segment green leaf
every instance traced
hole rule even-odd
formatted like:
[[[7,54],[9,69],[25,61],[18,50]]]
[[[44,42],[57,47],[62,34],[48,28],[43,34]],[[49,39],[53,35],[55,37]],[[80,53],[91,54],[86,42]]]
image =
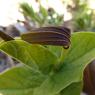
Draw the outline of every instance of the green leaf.
[[[40,12],[41,12],[43,17],[46,18],[48,15],[48,13],[46,9],[41,5],[40,6]]]
[[[0,47],[1,50],[11,56],[23,63],[27,65],[28,66],[29,66],[33,69],[38,70],[40,70],[45,73],[51,72],[50,71],[54,64],[55,65],[58,61],[57,57],[46,48],[40,45],[32,45],[28,43],[21,40],[12,40],[14,41],[3,42]]]
[[[95,33],[89,32],[79,32],[81,33],[76,33],[72,34],[71,41],[71,46],[66,57],[65,58],[63,63],[60,69],[51,73],[50,74],[48,77],[42,74],[37,67],[39,67],[41,71],[44,71],[50,68],[52,64],[56,64],[58,57],[54,55],[54,53],[49,51],[48,48],[38,45],[31,45],[25,42],[20,40],[12,41],[1,43],[0,49],[13,57],[26,64],[28,63],[28,66],[33,66],[33,70],[31,67],[31,70],[35,71],[40,73],[36,75],[38,76],[42,76],[43,77],[37,78],[41,79],[41,82],[37,82],[37,83],[41,83],[39,85],[35,86],[30,95],[60,95],[61,92],[66,95],[75,95],[76,92],[78,95],[80,94],[81,85],[82,84],[78,82],[81,82],[83,78],[83,71],[84,69],[87,65],[89,63],[94,59],[95,59]],[[0,79],[1,79],[0,82],[1,88],[4,87],[5,84],[8,85],[8,78],[9,79],[10,79],[9,75],[11,75],[10,72],[9,74],[5,74],[4,73],[2,78],[1,76]],[[32,83],[36,83],[31,81],[29,81],[28,86],[27,86],[25,81],[29,80],[24,76],[27,76],[28,74],[24,73],[20,75],[23,75],[24,77],[24,82],[25,82],[22,86],[22,88],[27,87],[32,85]],[[12,80],[14,80],[15,76],[14,72],[13,72],[11,78],[13,78]],[[9,83],[11,86],[9,86],[9,87],[13,87],[13,88],[17,86],[17,83],[14,83],[15,86],[13,86]],[[71,88],[74,88],[72,87],[76,87],[76,91],[73,91],[73,89],[71,93]],[[19,82],[18,80],[23,81],[17,77],[19,76],[16,77],[19,84]],[[26,61],[26,57],[28,61],[29,59],[30,61],[31,62]],[[18,74],[20,74],[20,72],[15,72]],[[32,78],[32,75],[29,74],[30,77]],[[8,86],[5,87],[8,89]],[[7,95],[11,95],[9,94],[4,94]],[[36,69],[34,70],[34,66]],[[20,83],[19,86],[20,87],[21,87]],[[16,95],[20,95],[22,94],[18,94]],[[6,93],[5,90],[4,93]],[[6,77],[4,78],[5,75]],[[4,82],[2,81],[5,80]],[[12,88],[11,90],[13,91]],[[30,94],[25,94],[28,95]],[[18,69],[17,71],[19,71]],[[15,91],[14,93],[16,93]],[[33,65],[30,65],[31,64]],[[9,92],[10,94],[10,91]]]
[[[44,76],[40,73],[30,69],[24,66],[18,66],[20,67],[11,68],[13,69],[6,71],[8,72],[1,73],[0,78],[0,94],[5,95],[33,95],[33,90],[34,88],[39,86],[43,81],[46,77]]]
[[[41,20],[37,13],[34,11],[33,7],[28,4],[28,3],[25,2],[20,4],[20,8],[21,8],[24,15],[29,17],[31,20],[36,21],[39,23],[41,23]]]
[[[47,46],[48,49],[58,57],[58,60],[60,62],[56,65],[56,69],[60,68],[63,63],[64,60],[68,53],[69,49],[64,49],[63,47],[59,46]]]
[[[32,17],[33,20],[34,18],[35,13],[33,9],[29,4],[24,2],[25,3],[21,3],[20,5],[20,9],[21,8],[23,13],[24,13],[25,16],[29,16]]]
[[[82,88],[83,84],[82,86],[82,82],[76,82],[78,83],[73,83],[69,86],[67,87],[62,91],[61,91],[60,95],[80,95]]]
[[[55,95],[59,93],[67,87],[73,83],[82,81],[83,77],[83,71],[85,67],[86,67],[88,63],[95,59],[95,33],[89,32],[85,33],[87,32],[81,32],[83,33],[79,32],[81,33],[76,33],[72,34],[71,43],[71,47],[68,54],[63,63],[63,65],[60,69],[60,70],[54,73],[46,80],[41,84],[41,86],[36,89],[35,90],[34,95]]]
[[[61,55],[61,54],[63,47],[59,46],[47,46],[47,48],[59,58]]]

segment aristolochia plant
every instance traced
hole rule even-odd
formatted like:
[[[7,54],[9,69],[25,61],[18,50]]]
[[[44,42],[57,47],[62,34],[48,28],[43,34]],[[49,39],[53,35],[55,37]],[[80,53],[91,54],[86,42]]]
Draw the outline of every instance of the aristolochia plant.
[[[31,30],[32,32],[21,35],[21,39],[14,39],[11,37],[7,35],[2,32],[0,32],[0,36],[5,40],[0,43],[0,50],[5,53],[19,61],[19,62],[24,64],[11,68],[13,69],[8,70],[5,72],[1,73],[0,78],[0,91],[1,95],[80,95],[82,89],[83,79],[83,72],[88,63],[90,63],[95,57],[95,33],[91,32],[82,32],[72,33],[71,36],[71,42],[70,39],[70,32],[68,29],[60,27],[46,27],[42,28],[36,29]]]

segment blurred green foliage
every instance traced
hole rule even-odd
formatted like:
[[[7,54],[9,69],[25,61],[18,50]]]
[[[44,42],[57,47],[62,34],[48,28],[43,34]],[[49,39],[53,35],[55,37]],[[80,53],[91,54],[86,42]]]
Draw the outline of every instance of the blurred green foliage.
[[[62,16],[56,13],[53,8],[45,9],[40,3],[39,6],[39,12],[35,12],[32,6],[32,4],[30,5],[26,2],[22,3],[21,2],[20,7],[21,11],[25,17],[26,18],[30,21],[32,21],[32,22],[35,26],[35,27],[39,26],[37,27],[44,26],[55,25],[59,25],[63,23],[63,14]]]
[[[82,2],[78,2],[75,4],[79,6],[74,7],[76,8],[74,12],[73,13],[73,21],[74,27],[76,31],[83,31],[81,30],[90,31],[95,31],[95,19],[94,21],[95,17],[94,18],[95,14],[95,11],[93,9],[89,8],[88,2],[84,2],[80,3]]]
[[[90,0],[66,0],[68,1],[64,0],[63,1],[63,7],[66,3],[67,5],[67,11],[70,12],[72,15],[72,19],[69,21],[73,22],[70,24],[72,24],[71,26],[73,27],[73,31],[83,31],[81,30],[88,31],[95,31],[95,10],[90,8],[89,5],[88,1]],[[45,26],[56,25],[54,26],[63,25],[64,22],[65,24],[64,17],[63,15],[59,15],[58,12],[57,14],[53,8],[46,9],[40,4],[40,0],[39,1],[39,12],[35,12],[32,6],[32,3],[31,5],[26,2],[20,4],[20,7],[24,16],[26,16],[24,17],[28,19],[25,19],[31,21],[29,22],[33,21],[32,22],[35,27]],[[74,2],[70,4],[71,1]],[[69,8],[69,11],[68,10]],[[67,26],[68,28],[68,25]]]

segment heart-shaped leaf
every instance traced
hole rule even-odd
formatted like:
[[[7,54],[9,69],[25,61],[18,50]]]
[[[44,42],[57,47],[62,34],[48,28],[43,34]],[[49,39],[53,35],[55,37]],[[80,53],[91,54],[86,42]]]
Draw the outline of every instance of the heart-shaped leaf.
[[[0,49],[9,55],[13,57],[23,63],[27,65],[28,66],[29,66],[33,69],[38,70],[38,69],[45,73],[47,73],[51,70],[52,66],[56,64],[58,62],[58,58],[51,52],[46,48],[40,45],[32,45],[28,43],[21,40],[14,40],[10,41],[1,43]]]
[[[20,67],[16,67],[9,70],[7,72],[1,73],[0,78],[0,94],[3,95],[33,95],[33,90],[34,88],[39,86],[43,81],[43,80],[47,77],[43,75],[39,72],[37,72],[31,69],[26,67],[27,66],[18,66]]]
[[[83,72],[84,68],[88,65],[87,64],[93,60],[94,60],[95,56],[95,33],[89,32],[85,33],[87,32],[84,32],[80,33],[76,33],[72,34],[71,43],[71,47],[63,63],[63,65],[58,72],[55,73],[50,76],[47,80],[42,83],[40,87],[36,89],[34,95],[55,95],[59,93],[64,89],[73,83],[82,81],[83,76]]]
[[[46,78],[43,79],[38,86],[33,89],[33,91],[32,95],[60,95],[60,93],[66,95],[73,95],[76,93],[79,95],[80,93],[81,85],[82,84],[78,82],[81,82],[83,78],[83,71],[84,69],[90,61],[91,62],[95,57],[95,33],[89,32],[84,32],[80,33],[76,33],[72,34],[71,41],[71,46],[66,57],[65,58],[63,63],[60,69],[51,73],[50,74],[48,77],[46,73]],[[31,45],[27,43],[20,40],[15,40],[17,41],[12,41],[6,42],[2,44],[1,43],[0,49],[13,57],[26,64],[29,66],[30,66],[31,70],[35,68],[36,72],[38,71],[40,73],[45,76],[45,75],[41,73],[41,72],[46,70],[47,68],[49,69],[51,65],[52,64],[56,64],[57,60],[58,60],[58,56],[55,56],[54,52],[49,51],[48,48],[43,47],[39,45]],[[2,84],[3,79],[6,74],[4,73],[1,79],[0,84],[1,84]],[[3,83],[4,84],[8,83],[8,78],[10,81],[10,78],[6,77],[7,79]],[[76,91],[73,91],[73,89],[71,93],[71,89],[72,87],[76,87]],[[3,87],[4,87],[8,89],[8,86],[3,86],[1,85],[1,89]],[[30,62],[28,64],[29,58],[30,60]],[[22,76],[27,76],[25,72],[25,75]],[[16,92],[12,90],[15,94]],[[45,57],[42,55],[46,55]],[[26,57],[27,59],[28,61],[26,61]],[[10,84],[11,86],[12,88],[12,84]],[[27,80],[26,78],[24,81]],[[32,82],[31,80],[30,85]],[[18,72],[17,72],[18,74],[20,73]],[[32,56],[27,56],[30,55]],[[3,93],[2,90],[1,92]],[[4,94],[7,95],[9,94]],[[32,50],[32,54],[31,52]],[[40,75],[39,73],[38,75]],[[18,93],[17,95],[19,95]],[[40,58],[42,59],[39,59]],[[31,64],[33,65],[30,65]],[[39,65],[40,64],[42,65]],[[38,69],[39,68],[41,69]],[[31,77],[32,79],[32,76]]]

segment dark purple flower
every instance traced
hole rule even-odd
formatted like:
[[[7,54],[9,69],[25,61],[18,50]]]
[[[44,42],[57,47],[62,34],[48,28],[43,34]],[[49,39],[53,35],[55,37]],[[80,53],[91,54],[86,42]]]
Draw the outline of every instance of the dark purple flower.
[[[22,39],[30,43],[35,44],[49,45],[53,45],[62,46],[65,48],[68,48],[70,45],[70,36],[71,34],[69,29],[64,27],[42,27],[40,28],[32,29],[31,32],[25,33],[21,35]]]

